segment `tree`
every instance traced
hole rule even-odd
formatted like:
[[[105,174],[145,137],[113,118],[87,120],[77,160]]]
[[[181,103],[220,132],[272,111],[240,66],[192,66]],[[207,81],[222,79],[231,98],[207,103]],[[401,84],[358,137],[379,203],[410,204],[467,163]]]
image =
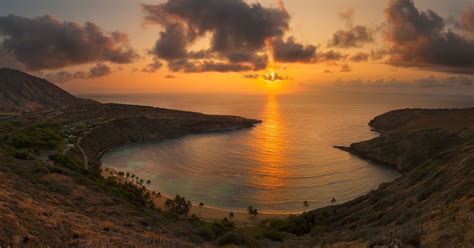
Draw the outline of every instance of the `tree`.
[[[149,185],[151,184],[151,180],[147,180],[146,184]]]
[[[334,205],[337,204],[337,200],[334,198],[332,198],[331,203],[332,204]]]
[[[252,215],[254,218],[259,214],[257,209],[253,209]]]
[[[234,213],[232,212],[229,213],[229,217],[232,221],[234,217]]]
[[[303,208],[306,209],[310,206],[309,205],[308,201],[304,201],[303,204]]]
[[[130,177],[130,173],[128,171],[126,174],[127,179],[128,178]]]
[[[174,199],[167,199],[165,203],[165,208],[169,211],[179,215],[187,215],[189,211],[192,206],[191,202],[186,200],[185,198],[180,196],[181,195],[176,195]]]
[[[248,214],[254,217],[256,217],[258,215],[258,211],[257,209],[252,207],[253,206],[249,206],[247,209]]]
[[[204,205],[204,204],[205,203],[201,202],[199,204],[200,211],[199,212],[199,216],[201,216],[201,211]]]

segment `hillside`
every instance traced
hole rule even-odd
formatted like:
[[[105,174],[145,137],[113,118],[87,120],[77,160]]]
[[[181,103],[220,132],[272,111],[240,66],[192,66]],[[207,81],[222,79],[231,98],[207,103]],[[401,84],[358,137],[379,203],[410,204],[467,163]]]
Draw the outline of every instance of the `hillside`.
[[[231,229],[219,223],[205,223],[194,217],[178,216],[174,213],[157,209],[150,201],[150,197],[141,186],[119,184],[115,178],[102,178],[99,163],[99,156],[105,151],[121,145],[142,140],[158,140],[178,137],[193,133],[230,131],[252,127],[260,121],[231,116],[215,116],[189,112],[147,107],[116,104],[91,104],[38,112],[33,112],[0,120],[0,222],[0,247],[132,247],[190,247],[210,241],[215,241]]]
[[[60,108],[64,107],[95,103],[95,101],[78,98],[72,95],[44,79],[33,76],[17,70],[2,68],[4,69],[0,69],[0,110],[15,111],[28,111],[52,108]]]

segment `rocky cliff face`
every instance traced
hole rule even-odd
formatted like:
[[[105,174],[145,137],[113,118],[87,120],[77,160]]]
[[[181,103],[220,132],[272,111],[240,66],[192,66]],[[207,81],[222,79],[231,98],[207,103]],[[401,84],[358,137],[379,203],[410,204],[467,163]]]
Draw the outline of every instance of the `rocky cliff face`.
[[[0,109],[15,111],[30,111],[51,108],[60,108],[64,107],[95,103],[95,101],[78,98],[72,95],[46,80],[32,76],[23,72],[11,69],[0,69]]]

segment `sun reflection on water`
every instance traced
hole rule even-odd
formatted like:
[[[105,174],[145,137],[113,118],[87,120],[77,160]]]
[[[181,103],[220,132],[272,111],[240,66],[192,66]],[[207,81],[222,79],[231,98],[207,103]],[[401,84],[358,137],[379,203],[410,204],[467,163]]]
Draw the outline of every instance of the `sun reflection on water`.
[[[255,178],[252,178],[259,187],[264,189],[258,197],[263,201],[275,200],[279,196],[275,196],[270,190],[279,187],[286,186],[286,178],[289,174],[288,170],[284,167],[287,161],[285,140],[284,139],[284,125],[278,102],[278,97],[274,95],[270,95],[267,99],[264,110],[262,126],[258,130],[258,136],[261,136],[257,139],[256,148],[256,158],[260,166],[256,170]]]

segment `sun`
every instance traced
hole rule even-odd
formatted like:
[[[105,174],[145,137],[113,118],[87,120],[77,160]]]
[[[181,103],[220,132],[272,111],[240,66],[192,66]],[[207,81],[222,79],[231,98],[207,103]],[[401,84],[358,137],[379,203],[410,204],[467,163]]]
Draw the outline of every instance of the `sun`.
[[[271,69],[267,73],[263,75],[263,78],[266,82],[271,83],[278,83],[286,79],[287,78],[283,76],[277,72]]]

